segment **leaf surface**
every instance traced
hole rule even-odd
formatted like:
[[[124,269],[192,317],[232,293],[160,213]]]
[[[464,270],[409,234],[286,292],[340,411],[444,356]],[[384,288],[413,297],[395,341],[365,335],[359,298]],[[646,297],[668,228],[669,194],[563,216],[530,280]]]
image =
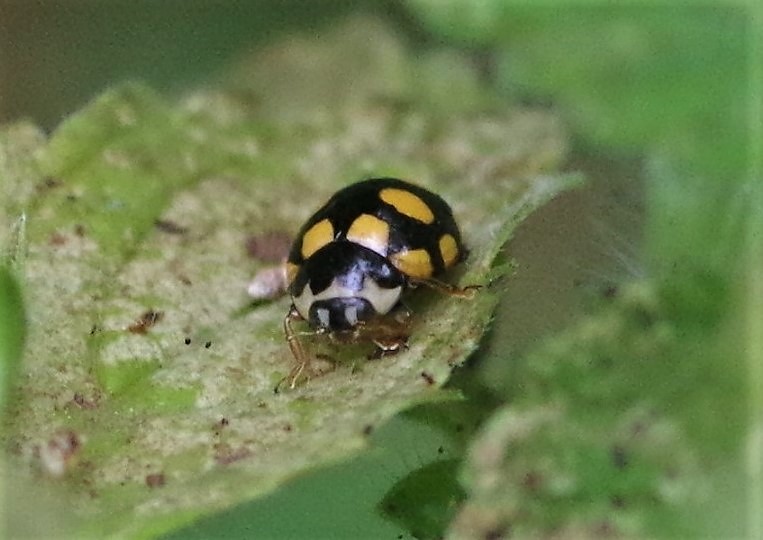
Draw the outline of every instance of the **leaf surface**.
[[[47,141],[28,125],[10,126],[3,134],[2,190],[14,194],[3,206],[4,229],[22,212],[28,213],[27,246],[22,265],[30,332],[16,402],[7,418],[4,442],[11,450],[19,494],[10,512],[24,517],[34,506],[33,482],[65,495],[49,503],[68,518],[57,525],[62,535],[81,537],[151,537],[268,491],[300,473],[346,457],[363,447],[369,430],[410,405],[449,397],[439,388],[475,348],[488,324],[500,290],[494,284],[506,268],[493,266],[500,249],[524,217],[553,196],[579,182],[578,177],[551,175],[565,154],[565,137],[554,117],[544,112],[494,109],[473,83],[469,103],[449,108],[427,96],[471,71],[457,58],[407,59],[393,35],[375,23],[354,21],[349,30],[311,40],[293,39],[266,51],[242,70],[231,90],[197,92],[173,106],[140,84],[111,89],[64,122]],[[290,370],[292,360],[280,329],[289,299],[250,307],[245,294],[247,280],[264,264],[247,256],[246,238],[274,231],[292,233],[336,188],[370,175],[404,176],[437,191],[453,205],[471,252],[468,262],[448,280],[488,285],[472,302],[440,297],[430,291],[416,290],[410,300],[416,314],[410,349],[394,357],[367,362],[364,347],[337,348],[317,337],[305,339],[309,349],[338,359],[336,369],[292,391],[274,395],[273,386]],[[370,84],[344,87],[342,96],[285,97],[281,88],[258,76],[276,65],[293,81],[324,77],[319,66],[332,66]],[[301,62],[308,50],[317,69],[306,75]],[[35,523],[22,519],[17,534],[33,534]],[[379,72],[389,75],[381,86],[373,82]],[[71,442],[72,452],[61,451],[60,440]]]

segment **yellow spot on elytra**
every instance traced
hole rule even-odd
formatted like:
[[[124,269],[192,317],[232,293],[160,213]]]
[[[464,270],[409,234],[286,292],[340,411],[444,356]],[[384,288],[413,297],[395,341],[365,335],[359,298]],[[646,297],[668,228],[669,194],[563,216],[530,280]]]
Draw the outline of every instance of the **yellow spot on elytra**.
[[[427,224],[434,222],[434,215],[431,209],[421,198],[407,190],[392,188],[385,188],[380,191],[379,196],[381,200],[393,206],[400,213]]]
[[[362,245],[378,253],[386,257],[389,238],[389,225],[384,221],[374,216],[367,214],[363,214],[354,220],[349,229],[346,236],[349,241]]]
[[[314,253],[334,239],[334,231],[333,226],[328,219],[323,219],[311,227],[303,236],[301,250],[303,258],[307,259]]]
[[[286,270],[287,286],[291,284],[295,279],[300,267],[299,265],[287,261],[286,266]]]
[[[423,279],[428,278],[432,275],[433,269],[430,257],[428,253],[425,249],[418,249],[414,250],[407,250],[392,254],[389,258],[395,267],[405,274],[411,277]]]
[[[449,234],[445,234],[439,238],[439,248],[444,263],[444,267],[447,268],[453,265],[458,260],[459,251],[457,243],[454,237]]]

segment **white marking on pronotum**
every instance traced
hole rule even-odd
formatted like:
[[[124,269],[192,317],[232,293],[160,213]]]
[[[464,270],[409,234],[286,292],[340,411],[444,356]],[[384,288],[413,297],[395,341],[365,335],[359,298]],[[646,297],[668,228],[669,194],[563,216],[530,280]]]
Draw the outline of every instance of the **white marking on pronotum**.
[[[402,292],[402,287],[386,288],[380,287],[371,277],[366,277],[361,290],[353,290],[340,285],[335,278],[328,288],[314,295],[311,290],[309,284],[305,285],[301,294],[292,298],[294,305],[303,318],[308,319],[310,306],[317,301],[335,298],[347,298],[354,297],[366,299],[378,314],[382,315],[388,313],[398,301]],[[357,311],[354,312],[355,319],[357,322]],[[350,321],[347,312],[345,315]]]
[[[329,310],[325,308],[319,308],[317,312],[318,319],[322,327],[329,327],[330,320],[329,317]]]
[[[345,310],[345,318],[348,323],[352,326],[356,325],[358,321],[357,306],[348,306]]]

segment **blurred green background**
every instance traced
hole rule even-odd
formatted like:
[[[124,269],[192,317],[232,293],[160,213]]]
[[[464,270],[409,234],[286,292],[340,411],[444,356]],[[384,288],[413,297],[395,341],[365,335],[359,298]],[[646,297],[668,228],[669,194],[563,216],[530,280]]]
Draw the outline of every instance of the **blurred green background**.
[[[29,117],[49,130],[105,88],[126,80],[141,80],[166,93],[183,94],[190,87],[210,83],[224,75],[232,63],[254,49],[289,31],[303,30],[315,33],[341,15],[359,11],[371,12],[400,21],[408,17],[400,4],[395,2],[325,0],[181,1],[154,2],[150,0],[122,1],[27,2],[14,0],[0,2],[1,70],[0,121]]]
[[[317,35],[352,13],[378,16],[399,31],[412,55],[439,49],[455,50],[478,69],[484,84],[509,106],[529,105],[556,110],[569,127],[573,151],[566,169],[586,172],[588,188],[563,196],[526,221],[508,249],[518,265],[483,351],[453,381],[470,398],[468,407],[455,411],[434,407],[400,417],[375,436],[376,447],[356,460],[306,477],[272,495],[178,533],[176,538],[230,537],[314,537],[316,530],[329,531],[327,537],[436,538],[461,497],[447,471],[462,459],[466,437],[497,404],[519,399],[524,389],[508,376],[522,367],[507,370],[506,363],[540,347],[547,337],[598,311],[627,282],[646,282],[660,302],[674,339],[666,362],[652,372],[643,392],[681,420],[687,439],[714,477],[745,478],[743,452],[748,421],[760,421],[761,379],[754,366],[761,353],[745,349],[746,332],[761,330],[760,314],[748,305],[751,291],[760,291],[760,223],[748,218],[761,214],[760,171],[761,72],[760,8],[754,3],[671,2],[643,4],[534,3],[491,0],[307,1],[27,2],[18,0],[0,3],[0,123],[28,117],[48,130],[104,89],[125,80],[144,80],[170,97],[184,95],[193,87],[222,85],[250,53],[292,31]],[[444,480],[428,492],[442,494],[430,517],[377,511],[384,495],[401,491],[400,481],[439,462],[436,477]],[[745,516],[744,480],[730,489],[716,513],[736,507],[704,532],[752,536],[756,525]],[[678,535],[697,531],[686,516],[670,526],[659,520],[641,531]],[[441,426],[441,416],[474,415],[471,429],[461,436]],[[425,486],[434,480],[421,474]]]

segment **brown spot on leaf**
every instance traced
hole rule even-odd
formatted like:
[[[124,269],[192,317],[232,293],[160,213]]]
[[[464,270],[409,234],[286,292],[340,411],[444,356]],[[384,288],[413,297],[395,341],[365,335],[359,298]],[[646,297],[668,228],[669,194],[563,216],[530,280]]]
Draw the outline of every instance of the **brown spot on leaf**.
[[[155,473],[146,475],[145,480],[146,485],[150,488],[154,488],[163,487],[166,483],[166,476],[162,473]]]
[[[182,235],[188,233],[188,228],[180,225],[173,221],[169,220],[157,219],[154,223],[155,227],[160,231],[169,234],[178,235]]]
[[[49,240],[49,244],[53,246],[61,246],[67,243],[68,239],[65,235],[57,232],[55,232],[50,235]]]
[[[83,394],[79,393],[75,393],[72,398],[72,402],[77,405],[81,408],[86,409],[95,409],[98,405],[98,399],[90,399],[86,398]]]
[[[251,455],[251,451],[247,448],[242,446],[234,449],[229,445],[225,443],[221,443],[214,445],[215,450],[214,459],[217,464],[222,465],[227,465],[246,458]]]
[[[522,480],[522,486],[529,491],[537,491],[541,486],[543,482],[543,477],[538,473],[534,471],[530,471],[525,474]]]
[[[267,262],[274,263],[283,261],[287,257],[292,241],[291,236],[285,232],[281,231],[269,231],[254,235],[247,238],[245,244],[247,254],[252,258]]]

